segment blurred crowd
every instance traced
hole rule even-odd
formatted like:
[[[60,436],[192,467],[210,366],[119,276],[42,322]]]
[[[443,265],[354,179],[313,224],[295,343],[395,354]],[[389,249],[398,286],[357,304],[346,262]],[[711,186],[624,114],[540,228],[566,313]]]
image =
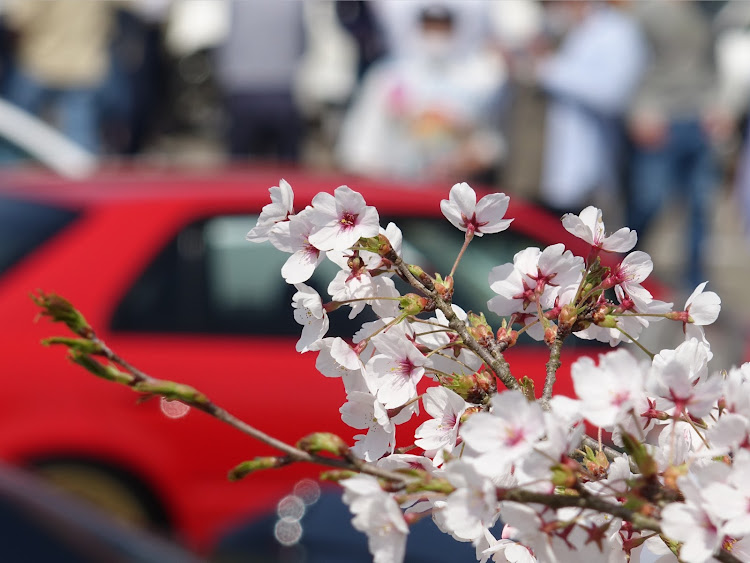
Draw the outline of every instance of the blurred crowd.
[[[719,187],[733,181],[750,217],[750,158],[742,158],[750,93],[750,3],[740,0],[721,1],[451,0],[433,1],[123,0],[0,0],[0,93],[5,100],[52,123],[68,137],[95,154],[133,156],[161,151],[174,138],[203,139],[228,160],[273,160],[336,168],[362,175],[420,181],[433,179],[481,181],[536,200],[557,212],[579,210],[586,205],[619,196],[626,203],[628,225],[645,234],[669,197],[684,200],[688,216],[689,281],[693,286],[704,280],[702,248],[713,199]]]

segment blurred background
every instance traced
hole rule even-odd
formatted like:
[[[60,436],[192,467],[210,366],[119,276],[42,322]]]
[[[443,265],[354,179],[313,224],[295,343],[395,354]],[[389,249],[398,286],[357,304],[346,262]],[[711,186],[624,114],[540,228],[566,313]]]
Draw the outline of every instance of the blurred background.
[[[750,219],[750,161],[747,118],[750,101],[750,1],[612,1],[460,0],[446,1],[110,0],[0,0],[0,186],[13,184],[16,172],[45,168],[74,182],[154,170],[208,173],[273,166],[277,169],[362,177],[419,189],[424,182],[449,186],[460,180],[525,199],[557,216],[592,204],[602,208],[609,232],[626,225],[639,231],[639,248],[653,255],[656,275],[678,308],[701,281],[722,296],[724,307],[718,324],[709,335],[724,366],[745,360],[750,316],[748,230]],[[661,341],[658,329],[649,345],[658,350]]]

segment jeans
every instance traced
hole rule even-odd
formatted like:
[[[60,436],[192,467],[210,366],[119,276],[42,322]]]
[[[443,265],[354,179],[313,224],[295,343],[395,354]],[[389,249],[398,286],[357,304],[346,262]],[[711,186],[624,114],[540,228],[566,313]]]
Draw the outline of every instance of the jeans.
[[[711,203],[718,181],[717,164],[712,148],[699,120],[692,119],[669,122],[667,138],[662,146],[652,149],[636,147],[633,156],[628,207],[628,226],[638,232],[639,238],[645,234],[673,191],[679,191],[679,198],[686,202],[688,215],[687,252],[687,282],[691,288],[706,280],[703,268],[703,246],[708,226]]]
[[[18,68],[14,68],[10,72],[6,85],[6,96],[8,100],[31,114],[40,115],[47,104],[53,105],[60,130],[69,138],[92,153],[98,153],[100,148],[99,131],[99,110],[98,87],[82,88],[53,88],[44,85]]]

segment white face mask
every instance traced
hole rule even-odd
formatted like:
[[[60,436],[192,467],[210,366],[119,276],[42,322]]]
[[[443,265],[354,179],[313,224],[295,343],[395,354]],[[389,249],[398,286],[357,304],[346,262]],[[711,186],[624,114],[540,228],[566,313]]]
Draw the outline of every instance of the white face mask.
[[[454,46],[452,37],[446,33],[424,32],[420,36],[419,47],[421,54],[431,61],[441,62],[450,58],[454,53]]]

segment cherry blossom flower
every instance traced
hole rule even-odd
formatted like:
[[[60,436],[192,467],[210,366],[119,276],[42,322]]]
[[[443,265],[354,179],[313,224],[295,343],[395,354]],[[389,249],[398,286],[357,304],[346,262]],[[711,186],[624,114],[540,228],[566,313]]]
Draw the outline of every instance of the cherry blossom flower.
[[[403,561],[405,554],[407,536],[409,529],[395,500],[381,489],[377,479],[368,475],[361,474],[342,481],[341,484],[345,490],[343,499],[354,515],[352,522],[354,528],[367,534],[369,549],[374,558],[374,563],[397,563]]]
[[[362,372],[364,367],[357,353],[340,337],[326,337],[310,345],[310,349],[320,351],[316,360],[316,369],[326,377],[342,377],[345,389],[348,393],[352,391],[368,391]]]
[[[503,538],[499,540],[495,539],[489,531],[485,530],[485,541],[481,541],[477,542],[477,558],[481,563],[485,563],[491,559],[495,563],[536,563],[537,559],[533,556],[527,547],[515,541]]]
[[[708,414],[722,393],[722,381],[720,377],[708,377],[707,372],[708,351],[704,345],[696,339],[691,339],[674,350],[664,350],[654,357],[646,388],[649,395],[662,398],[667,405],[675,407],[679,413],[687,411],[693,416],[700,418]]]
[[[494,472],[501,471],[527,454],[544,434],[544,419],[542,410],[538,402],[529,403],[520,391],[507,391],[496,394],[491,400],[491,413],[481,412],[470,417],[461,427],[460,435],[471,448],[481,455],[477,460],[479,469]]]
[[[281,245],[286,245],[292,254],[282,267],[281,273],[287,283],[292,284],[304,282],[310,279],[318,265],[324,258],[320,251],[309,242],[309,236],[314,227],[309,218],[309,208],[290,219],[288,234],[284,236],[277,232],[269,232],[269,238],[279,250],[285,250]]]
[[[271,187],[269,190],[272,202],[263,207],[255,227],[247,234],[246,238],[248,241],[260,243],[266,241],[270,232],[281,223],[287,221],[290,215],[294,214],[293,203],[293,191],[290,185],[286,181],[282,179],[278,186]]]
[[[388,452],[392,453],[395,443],[395,424],[391,421],[385,408],[370,392],[353,391],[347,395],[347,401],[340,409],[342,420],[348,425],[357,429],[367,429],[367,434],[354,436],[356,443],[351,449],[356,456],[367,461],[375,461]]]
[[[627,350],[618,350],[600,356],[598,367],[591,357],[581,357],[571,366],[571,373],[576,394],[581,400],[580,412],[590,423],[611,431],[621,418],[626,417],[639,399],[644,397],[643,383],[646,368]]]
[[[334,195],[323,193],[317,194],[313,199],[310,214],[310,220],[316,227],[308,238],[310,243],[317,248],[324,251],[333,250],[343,251],[351,247],[362,237],[373,237],[379,234],[379,218],[377,210],[371,206],[367,206],[362,195],[346,186],[340,186],[334,191]]]
[[[720,312],[721,306],[721,301],[718,295],[714,292],[703,292],[708,282],[704,282],[699,284],[685,303],[685,311],[689,314],[692,324],[702,326],[709,325],[716,321]]]
[[[423,423],[415,432],[415,445],[426,451],[444,451],[451,452],[455,446],[458,435],[458,429],[460,418],[468,406],[465,400],[454,392],[443,387],[430,387],[422,398],[423,407],[433,418]]]
[[[705,563],[712,560],[713,553],[721,546],[723,537],[719,532],[719,523],[708,512],[695,502],[688,501],[684,503],[670,503],[662,511],[661,516],[662,520],[661,525],[663,533],[672,539],[681,542],[680,555],[680,560],[689,563]]]
[[[599,250],[622,253],[630,251],[635,245],[637,241],[637,236],[636,232],[624,227],[607,237],[602,217],[602,211],[592,206],[588,206],[578,216],[570,213],[563,215],[562,224],[567,231],[591,245],[593,250]]]
[[[398,301],[391,299],[382,299],[386,297],[393,298],[400,296],[391,278],[382,275],[374,276],[363,266],[355,270],[348,268],[339,271],[326,289],[334,301],[344,302],[355,299],[348,304],[351,309],[349,315],[350,320],[364,310],[365,305],[369,304],[378,316],[383,317],[395,316],[398,311]]]
[[[429,361],[417,348],[411,341],[403,337],[403,332],[392,330],[376,335],[373,339],[376,348],[379,353],[371,358],[367,363],[365,376],[371,388],[376,390],[376,397],[388,408],[399,407],[417,396],[416,386],[423,376]]]
[[[653,263],[650,257],[647,253],[640,251],[634,251],[629,254],[618,264],[614,267],[602,284],[604,288],[609,288],[615,286],[619,287],[630,296],[634,295],[642,299],[647,300],[652,298],[651,294],[646,291],[640,284],[646,279],[653,269]]]
[[[455,184],[450,191],[448,200],[442,200],[440,207],[445,217],[456,227],[460,230],[480,237],[484,234],[496,233],[506,230],[513,219],[503,219],[508,207],[510,198],[503,193],[494,193],[486,195],[477,202],[476,193],[466,182]]]
[[[482,536],[485,529],[492,526],[497,516],[497,498],[495,490],[495,484],[488,478],[480,474],[472,463],[460,459],[449,463],[443,475],[457,488],[441,504],[441,510],[434,514],[435,521],[441,529],[447,532],[460,541],[469,541],[474,540]]]
[[[721,306],[721,301],[718,295],[714,292],[703,292],[708,282],[704,282],[699,284],[685,303],[685,311],[682,313],[673,313],[673,317],[683,322],[683,329],[687,339],[692,338],[696,338],[703,341],[708,344],[705,338],[703,326],[709,325],[716,321],[720,312]]]
[[[575,256],[564,248],[564,244],[556,244],[548,247],[541,251],[537,248],[531,247],[521,251],[515,255],[513,265],[507,264],[493,268],[489,275],[490,288],[499,295],[488,301],[488,308],[500,316],[505,316],[526,311],[532,303],[539,303],[543,309],[550,309],[561,292],[577,286],[581,278],[584,264],[582,258]],[[537,315],[536,304],[530,308],[533,315]]]
[[[312,350],[314,343],[324,337],[329,327],[329,320],[321,299],[319,294],[312,288],[303,283],[299,283],[294,286],[298,290],[293,297],[294,317],[295,321],[303,326],[301,336],[296,346],[297,351],[303,353]]]

